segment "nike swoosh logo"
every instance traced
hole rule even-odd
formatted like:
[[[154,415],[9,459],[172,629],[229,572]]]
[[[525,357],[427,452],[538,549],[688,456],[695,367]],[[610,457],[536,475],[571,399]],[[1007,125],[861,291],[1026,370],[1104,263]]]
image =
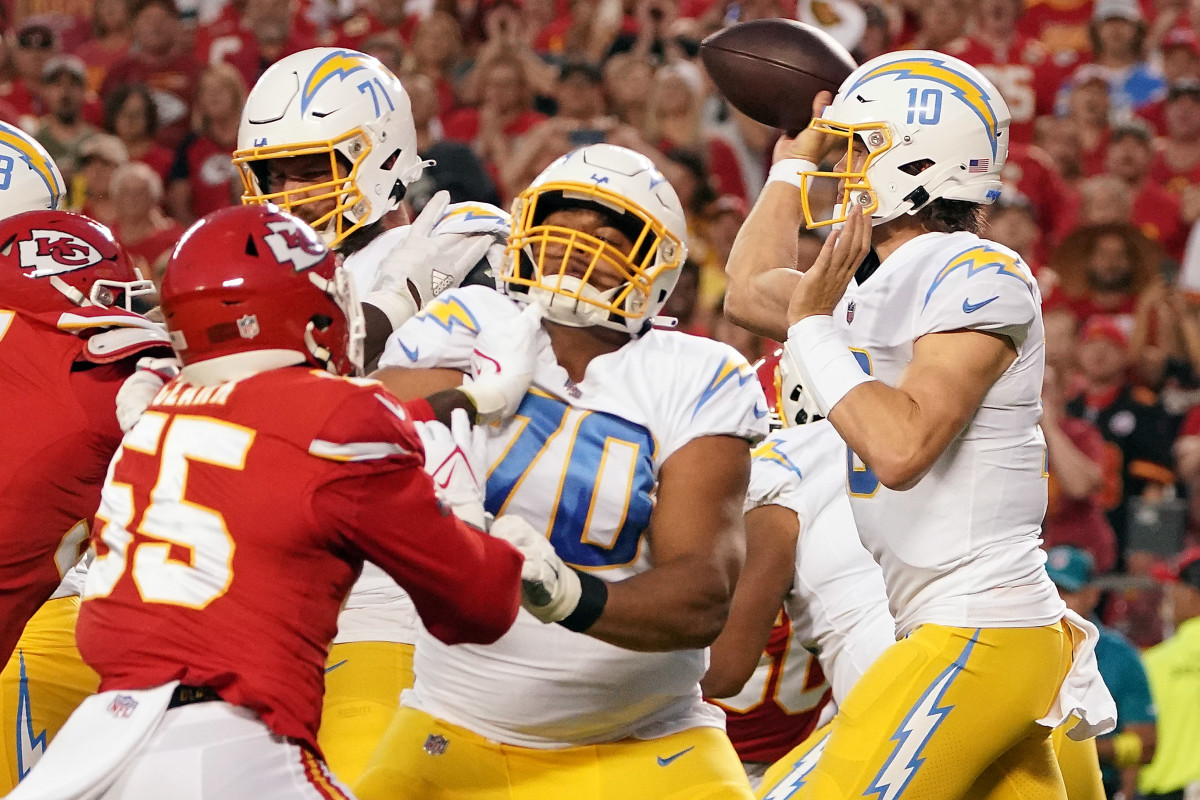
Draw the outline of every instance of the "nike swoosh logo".
[[[410,350],[404,343],[402,339],[398,338],[396,339],[405,355],[410,361],[415,362],[419,361],[419,347]]]
[[[325,672],[327,674],[348,662],[348,659],[339,662],[330,666],[326,667]]]
[[[660,756],[656,759],[660,767],[666,767],[682,756],[694,749],[693,745],[671,756],[665,758]]]
[[[768,412],[766,409],[761,409],[756,405],[753,410],[754,415],[756,419],[761,419],[767,416]]]
[[[981,302],[972,304],[968,299],[964,298],[962,309],[964,313],[972,313],[986,306],[1000,297],[998,295]]]

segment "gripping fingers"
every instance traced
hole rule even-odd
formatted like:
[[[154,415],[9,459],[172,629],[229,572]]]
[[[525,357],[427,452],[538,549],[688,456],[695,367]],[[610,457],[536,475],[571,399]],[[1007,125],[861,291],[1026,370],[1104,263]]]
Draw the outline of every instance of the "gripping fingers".
[[[450,202],[450,196],[448,191],[440,190],[431,197],[415,220],[410,225],[409,237],[428,237],[436,224],[441,218]]]

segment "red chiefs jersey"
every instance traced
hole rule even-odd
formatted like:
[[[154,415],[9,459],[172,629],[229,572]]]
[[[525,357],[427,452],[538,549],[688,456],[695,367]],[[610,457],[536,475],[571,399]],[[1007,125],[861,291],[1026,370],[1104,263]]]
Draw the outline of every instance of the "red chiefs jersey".
[[[64,574],[78,559],[87,540],[90,521],[98,506],[106,468],[122,437],[115,415],[115,396],[125,378],[133,371],[137,355],[156,344],[145,339],[129,349],[100,355],[88,348],[88,338],[112,324],[149,325],[145,320],[120,311],[89,306],[63,314],[39,303],[37,308],[0,308],[0,405],[4,410],[4,456],[0,461],[0,612],[3,626],[0,636],[0,657],[7,661],[28,619],[53,592]]]
[[[1015,142],[1028,143],[1033,141],[1033,124],[1036,117],[1053,113],[1057,93],[1060,86],[1069,76],[1077,61],[1074,55],[1052,56],[1039,41],[1023,36],[1017,36],[1009,47],[997,46],[991,42],[975,38],[964,39],[962,48],[952,54],[979,69],[1001,93],[1011,112],[1010,140]]]
[[[767,646],[753,675],[737,696],[712,702],[725,710],[727,717],[727,733],[742,761],[771,763],[781,758],[806,739],[815,728],[822,709],[831,697],[831,690],[817,660],[793,634],[792,621],[782,611],[771,632]]]
[[[439,505],[424,470],[421,442],[399,403],[376,382],[337,378],[305,367],[289,367],[209,387],[190,386],[180,377],[163,388],[122,444],[104,488],[93,539],[97,554],[89,572],[76,634],[82,657],[101,675],[101,690],[150,688],[172,680],[215,689],[226,702],[254,710],[276,734],[297,738],[316,751],[326,656],[341,605],[366,559],[381,567],[408,591],[426,628],[445,643],[490,643],[506,632],[518,613],[521,557],[510,545],[466,526]]]

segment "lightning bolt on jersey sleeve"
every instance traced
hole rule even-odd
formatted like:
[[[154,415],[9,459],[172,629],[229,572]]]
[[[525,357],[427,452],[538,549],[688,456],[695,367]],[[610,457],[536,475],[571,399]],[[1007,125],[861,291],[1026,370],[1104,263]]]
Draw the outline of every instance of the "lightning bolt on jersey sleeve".
[[[1022,348],[1039,313],[1041,299],[1031,272],[1015,253],[1002,246],[981,240],[970,234],[955,234],[962,249],[939,250],[934,256],[941,257],[945,252],[951,256],[940,269],[926,277],[927,284],[917,298],[921,308],[914,320],[913,340],[926,334],[959,330],[973,330],[1001,334],[1011,339],[1018,349]]]
[[[424,368],[446,368],[468,371],[475,340],[483,325],[518,314],[520,309],[514,302],[485,287],[474,286],[450,290],[436,298],[389,336],[379,363],[379,367]]]
[[[646,376],[651,389],[659,394],[665,431],[670,431],[660,443],[660,462],[691,440],[710,435],[726,435],[759,442],[768,432],[766,400],[754,370],[740,354],[729,346],[681,333],[654,330],[642,338],[655,341],[670,355],[655,363],[662,376]],[[663,392],[663,388],[673,385],[679,389]]]

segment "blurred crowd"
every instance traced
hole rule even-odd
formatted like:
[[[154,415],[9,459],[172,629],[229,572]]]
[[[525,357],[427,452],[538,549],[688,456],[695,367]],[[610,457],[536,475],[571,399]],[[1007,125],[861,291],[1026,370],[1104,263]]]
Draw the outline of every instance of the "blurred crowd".
[[[737,231],[764,182],[777,132],[745,117],[720,99],[698,58],[700,40],[731,22],[789,16],[823,27],[862,60],[896,48],[937,49],[979,66],[1006,98],[1013,116],[1005,192],[990,212],[990,237],[1017,250],[1035,270],[1043,292],[1049,365],[1044,392],[1051,498],[1045,529],[1046,546],[1072,545],[1088,553],[1104,593],[1097,613],[1144,648],[1165,636],[1155,569],[1171,562],[1200,534],[1200,98],[1200,2],[1191,0],[503,0],[4,0],[0,66],[0,117],[32,133],[56,159],[70,185],[70,206],[108,224],[146,273],[157,277],[184,227],[207,212],[238,202],[243,186],[231,158],[247,88],[278,58],[317,45],[357,48],[375,56],[400,76],[411,98],[420,154],[438,162],[408,196],[417,208],[438,189],[447,188],[455,201],[482,200],[505,206],[551,160],[581,144],[608,140],[649,154],[676,187],[688,212],[692,254],[667,310],[687,332],[723,339],[755,359],[775,348],[723,320],[724,266]],[[801,259],[814,260],[822,242],[817,234],[800,230]]]

